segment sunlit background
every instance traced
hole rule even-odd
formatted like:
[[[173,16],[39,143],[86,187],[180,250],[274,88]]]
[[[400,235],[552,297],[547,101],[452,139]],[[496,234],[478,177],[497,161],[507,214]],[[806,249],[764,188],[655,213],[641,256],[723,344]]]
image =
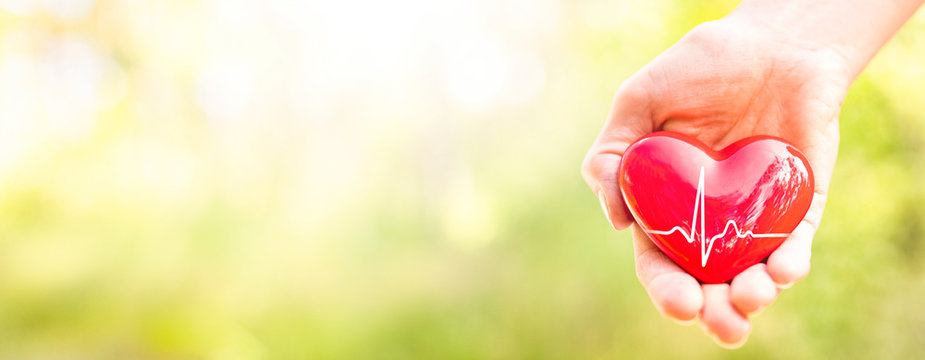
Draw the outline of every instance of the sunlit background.
[[[735,1],[521,0],[274,1],[217,0],[0,0],[0,359],[370,359],[915,358],[925,353],[925,144],[925,16],[916,17],[876,59],[851,90],[842,114],[842,146],[826,216],[814,247],[814,271],[754,321],[754,332],[745,347],[733,352],[720,349],[695,326],[681,327],[659,316],[634,276],[629,235],[612,231],[579,176],[580,161],[601,126],[618,84],[698,23],[721,17],[735,6]]]

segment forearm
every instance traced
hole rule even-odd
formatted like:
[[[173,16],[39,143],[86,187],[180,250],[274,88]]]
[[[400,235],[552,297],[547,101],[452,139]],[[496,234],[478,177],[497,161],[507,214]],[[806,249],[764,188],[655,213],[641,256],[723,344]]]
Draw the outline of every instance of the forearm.
[[[834,51],[844,59],[852,80],[858,75],[877,52],[915,12],[925,0],[744,0],[728,18],[744,21],[760,26],[765,26],[781,34],[795,43],[811,50]]]

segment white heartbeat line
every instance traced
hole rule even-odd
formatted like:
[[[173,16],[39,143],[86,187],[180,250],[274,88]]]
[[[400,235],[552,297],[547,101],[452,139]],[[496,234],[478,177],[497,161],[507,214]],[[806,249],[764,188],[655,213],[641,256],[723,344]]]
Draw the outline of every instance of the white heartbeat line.
[[[786,237],[790,235],[786,233],[761,233],[757,234],[749,230],[743,233],[739,229],[734,220],[729,220],[721,233],[710,238],[708,244],[706,240],[705,230],[704,181],[704,168],[701,167],[699,177],[691,228],[689,233],[679,226],[676,226],[671,229],[666,231],[660,230],[646,230],[647,233],[661,235],[669,235],[675,232],[680,232],[690,244],[695,240],[698,211],[700,215],[700,239],[702,267],[706,266],[711,251],[715,241],[725,236],[731,227],[735,232],[736,238],[745,238],[749,236],[756,238],[765,238]]]

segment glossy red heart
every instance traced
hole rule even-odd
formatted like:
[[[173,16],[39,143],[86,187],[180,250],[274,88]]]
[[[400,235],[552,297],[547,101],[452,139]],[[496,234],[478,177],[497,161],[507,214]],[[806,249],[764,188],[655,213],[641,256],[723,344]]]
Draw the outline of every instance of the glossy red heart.
[[[743,139],[717,152],[694,138],[671,132],[658,132],[647,135],[629,146],[623,155],[619,172],[620,188],[627,206],[637,222],[663,253],[693,276],[706,283],[725,283],[745,269],[764,260],[777,248],[803,219],[812,202],[814,182],[811,168],[804,155],[795,147],[778,138],[759,136]]]

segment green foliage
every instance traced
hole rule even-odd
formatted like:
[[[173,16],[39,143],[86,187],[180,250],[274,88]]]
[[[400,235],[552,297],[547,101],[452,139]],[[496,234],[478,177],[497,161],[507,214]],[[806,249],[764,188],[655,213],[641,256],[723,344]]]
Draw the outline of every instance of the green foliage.
[[[925,83],[923,21],[917,18],[872,64],[853,87],[843,107],[841,152],[824,221],[814,244],[813,272],[753,321],[754,332],[745,347],[731,352],[719,348],[695,326],[681,327],[659,316],[635,277],[629,235],[611,230],[579,175],[581,159],[602,124],[618,84],[698,23],[721,17],[735,6],[734,2],[663,1],[557,2],[552,30],[531,35],[497,19],[505,7],[489,1],[474,15],[489,24],[489,40],[532,51],[544,63],[544,89],[535,98],[476,110],[455,104],[440,83],[449,71],[428,55],[435,43],[453,47],[452,40],[428,40],[428,28],[408,32],[426,44],[412,65],[390,63],[376,54],[341,66],[369,66],[384,74],[410,67],[416,76],[384,84],[354,84],[360,77],[334,80],[341,90],[320,100],[306,96],[307,116],[273,101],[290,96],[280,85],[296,71],[287,67],[295,44],[267,45],[278,24],[234,33],[228,49],[241,49],[258,68],[252,81],[269,94],[257,112],[219,124],[196,107],[196,69],[207,60],[209,37],[217,19],[189,2],[155,2],[139,8],[105,0],[86,19],[67,22],[37,15],[23,19],[7,14],[1,20],[5,44],[27,39],[27,51],[40,51],[45,38],[61,32],[86,38],[123,67],[128,91],[113,107],[97,112],[88,134],[64,141],[48,137],[3,168],[0,184],[0,358],[141,359],[605,359],[918,358],[925,352],[925,266],[925,118],[920,97]],[[328,35],[349,56],[369,34],[320,34],[313,27],[306,37],[308,60],[330,56],[316,38]],[[400,10],[437,18],[429,26],[451,21],[430,8]],[[157,29],[154,34],[132,24],[144,21]],[[616,21],[600,15],[596,5],[614,13]],[[441,27],[440,36],[459,35]]]

